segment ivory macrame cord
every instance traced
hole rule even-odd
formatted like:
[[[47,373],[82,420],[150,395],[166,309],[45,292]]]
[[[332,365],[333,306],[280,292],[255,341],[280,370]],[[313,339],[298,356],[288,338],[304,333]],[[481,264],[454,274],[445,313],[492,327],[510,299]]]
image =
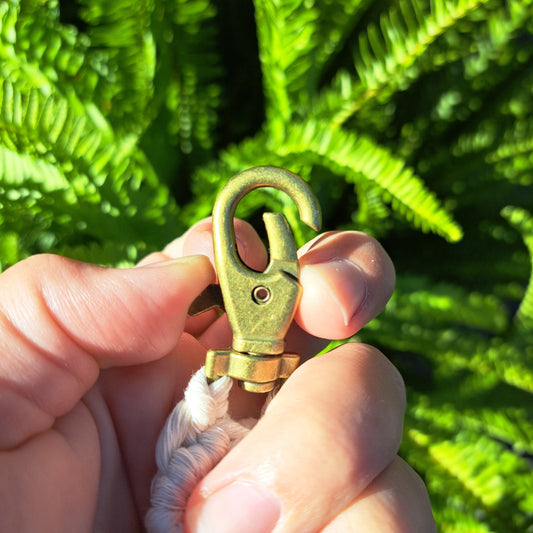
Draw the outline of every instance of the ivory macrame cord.
[[[233,382],[232,378],[224,376],[209,384],[203,367],[192,376],[183,398],[175,407],[167,419],[159,437],[156,448],[156,459],[158,470],[151,484],[151,507],[146,515],[145,524],[149,533],[182,533],[184,511],[189,497],[197,484],[250,430],[258,420],[252,418],[236,421],[228,415],[228,398]],[[265,400],[267,405],[273,393]]]

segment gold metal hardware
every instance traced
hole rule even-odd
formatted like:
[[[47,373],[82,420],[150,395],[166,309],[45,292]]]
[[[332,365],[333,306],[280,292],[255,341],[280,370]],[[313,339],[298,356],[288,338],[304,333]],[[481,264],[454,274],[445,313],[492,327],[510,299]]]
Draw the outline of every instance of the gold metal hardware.
[[[301,287],[298,281],[299,270],[296,250],[292,233],[284,216],[278,213],[267,213],[263,215],[270,248],[270,261],[264,272],[257,272],[244,265],[238,254],[233,223],[234,214],[239,201],[252,190],[263,187],[272,187],[283,191],[293,199],[298,208],[301,220],[318,232],[321,222],[321,217],[319,204],[307,184],[296,175],[284,169],[266,166],[253,168],[242,172],[230,179],[219,193],[213,209],[213,234],[216,269],[225,310],[233,331],[232,350],[210,350],[206,357],[206,374],[211,380],[227,374],[238,380],[244,389],[256,392],[266,392],[272,390],[279,379],[287,379],[299,363],[299,355],[284,353],[285,337],[292,320],[301,296]],[[214,306],[206,300],[216,300],[216,289],[210,287],[210,295],[199,298],[192,307],[191,315]]]

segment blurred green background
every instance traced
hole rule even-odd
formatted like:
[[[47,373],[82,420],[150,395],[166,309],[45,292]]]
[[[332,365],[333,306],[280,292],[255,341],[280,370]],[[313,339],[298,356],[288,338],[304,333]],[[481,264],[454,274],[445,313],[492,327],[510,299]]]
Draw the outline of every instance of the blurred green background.
[[[2,269],[34,253],[53,252],[100,264],[126,266],[164,245],[201,217],[209,215],[216,193],[227,179],[245,168],[265,164],[287,167],[308,181],[322,204],[325,229],[358,229],[378,237],[393,258],[398,274],[397,290],[386,310],[355,337],[380,347],[402,371],[409,392],[402,455],[422,475],[429,489],[440,532],[533,532],[533,285],[530,280],[533,251],[533,6],[530,0],[281,1],[195,0],[8,0],[0,3],[0,264]],[[262,209],[285,212],[300,244],[312,236],[285,195],[264,189],[246,197],[238,212],[258,227]]]

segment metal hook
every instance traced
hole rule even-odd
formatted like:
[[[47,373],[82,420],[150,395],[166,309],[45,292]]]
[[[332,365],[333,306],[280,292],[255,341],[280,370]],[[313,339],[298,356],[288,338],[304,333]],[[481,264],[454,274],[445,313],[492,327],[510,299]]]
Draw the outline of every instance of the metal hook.
[[[217,350],[208,352],[206,359],[206,375],[213,380],[225,374],[240,380],[243,389],[258,392],[265,392],[273,389],[278,379],[286,379],[298,365],[299,358],[296,354],[284,354],[284,340],[300,299],[301,287],[298,281],[299,268],[293,236],[285,217],[278,213],[267,213],[263,215],[270,247],[270,261],[264,272],[257,272],[244,265],[238,254],[233,223],[233,219],[238,202],[249,192],[260,187],[272,187],[287,193],[297,205],[301,220],[314,229],[319,231],[321,220],[319,204],[307,184],[296,175],[284,169],[266,166],[249,169],[238,174],[228,181],[218,195],[213,211],[213,234],[216,269],[226,312],[233,331],[232,350]]]

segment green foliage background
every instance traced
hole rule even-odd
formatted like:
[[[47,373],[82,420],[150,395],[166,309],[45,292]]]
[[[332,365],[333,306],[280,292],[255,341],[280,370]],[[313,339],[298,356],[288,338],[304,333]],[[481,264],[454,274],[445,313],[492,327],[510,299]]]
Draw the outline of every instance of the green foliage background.
[[[232,175],[251,166],[270,164],[290,168],[309,182],[322,203],[326,229],[351,228],[369,232],[381,240],[397,265],[398,287],[387,309],[356,337],[379,346],[402,371],[408,386],[409,403],[401,454],[422,474],[429,489],[440,532],[533,532],[533,401],[533,285],[530,276],[533,253],[533,9],[531,0],[320,0],[218,0],[64,0],[9,0],[0,2],[0,261],[3,268],[37,252],[53,252],[107,265],[128,265],[168,242],[196,220],[208,215],[219,187]],[[310,237],[287,198],[270,190],[247,196],[238,213],[257,223],[256,211],[264,207],[285,211],[300,243]]]

